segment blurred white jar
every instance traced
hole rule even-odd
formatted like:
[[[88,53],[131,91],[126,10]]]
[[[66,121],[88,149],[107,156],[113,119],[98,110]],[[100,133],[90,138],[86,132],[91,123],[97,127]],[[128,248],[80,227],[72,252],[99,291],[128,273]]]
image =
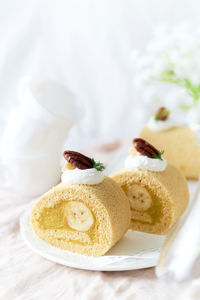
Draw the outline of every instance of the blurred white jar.
[[[60,165],[61,151],[63,143],[67,137],[69,129],[78,122],[81,116],[81,110],[77,103],[75,98],[71,92],[59,83],[55,81],[47,79],[26,77],[21,82],[19,86],[19,106],[13,107],[8,118],[2,139],[0,154],[1,154],[1,162],[6,172],[7,184],[19,193],[30,196],[36,196],[48,190],[53,185],[57,183],[60,177]]]
[[[45,192],[55,185],[60,181],[61,174],[60,161],[60,156],[51,153],[38,156],[17,157],[13,157],[4,165],[5,171],[6,187],[14,189],[14,191],[24,196],[33,197],[38,196]]]

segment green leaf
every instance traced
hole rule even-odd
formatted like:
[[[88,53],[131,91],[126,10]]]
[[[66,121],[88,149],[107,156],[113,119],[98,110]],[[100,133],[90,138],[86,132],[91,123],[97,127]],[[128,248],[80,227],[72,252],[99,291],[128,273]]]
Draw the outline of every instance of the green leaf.
[[[175,74],[174,70],[168,70],[165,72],[167,76],[174,76]]]
[[[200,97],[200,88],[199,86],[195,86],[189,81],[191,80],[185,79],[184,78],[185,87],[191,97],[193,98],[194,102],[195,103],[199,101]]]
[[[192,84],[191,83],[188,79],[184,79],[185,83],[185,87],[189,89],[193,88],[192,87]]]
[[[187,111],[193,107],[191,105],[181,104],[180,103],[179,107],[181,110],[186,111]]]
[[[178,84],[179,86],[180,82],[179,78],[178,78],[173,70],[168,70],[164,71],[161,75],[161,77],[160,81],[169,82],[169,83]]]

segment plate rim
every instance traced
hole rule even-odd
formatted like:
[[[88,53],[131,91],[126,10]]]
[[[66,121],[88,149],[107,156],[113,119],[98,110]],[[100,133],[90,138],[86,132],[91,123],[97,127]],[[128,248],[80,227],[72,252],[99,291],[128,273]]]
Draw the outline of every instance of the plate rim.
[[[74,268],[78,269],[94,271],[127,271],[155,267],[158,261],[158,257],[155,256],[160,253],[160,249],[157,249],[157,254],[155,251],[155,255],[151,257],[138,257],[137,259],[133,256],[129,259],[134,261],[132,262],[140,261],[142,266],[134,266],[134,262],[128,266],[127,264],[123,266],[123,263],[121,266],[115,262],[111,264],[105,265],[91,266],[91,265],[87,267],[85,264],[80,264],[80,262],[76,263],[67,259],[65,264],[64,259],[60,258],[55,255],[47,253],[42,251],[33,243],[27,237],[28,235],[26,227],[25,229],[26,217],[28,220],[28,224],[29,228],[34,236],[39,240],[47,244],[49,249],[55,249],[55,248],[59,251],[64,251],[71,255],[80,257],[85,255],[77,254],[73,253],[69,251],[60,249],[55,247],[40,239],[34,232],[30,223],[30,211],[31,207],[30,207],[24,211],[20,217],[19,223],[20,227],[20,233],[24,242],[31,250],[44,258],[54,262],[65,266]],[[96,259],[93,256],[92,259]],[[90,257],[85,256],[88,258]]]

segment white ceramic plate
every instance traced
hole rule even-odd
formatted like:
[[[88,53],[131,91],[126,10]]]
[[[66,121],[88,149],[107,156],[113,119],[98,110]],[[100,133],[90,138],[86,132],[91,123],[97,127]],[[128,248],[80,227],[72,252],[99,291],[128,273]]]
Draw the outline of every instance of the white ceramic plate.
[[[33,231],[30,222],[30,210],[28,210],[20,217],[20,226],[21,234],[25,242],[33,251],[46,258],[57,263],[71,267],[90,270],[109,271],[116,271],[131,270],[151,267],[156,265],[159,258],[160,251],[165,239],[164,236],[128,231],[126,235],[104,256],[95,258],[76,254],[56,248],[50,245],[36,236]]]
[[[156,266],[159,258],[160,252],[165,240],[165,236],[156,235],[139,232],[128,231],[124,237],[104,256],[95,258],[76,254],[56,248],[43,241],[36,236],[33,231],[30,222],[30,208],[20,217],[20,227],[22,236],[26,244],[34,251],[46,258],[57,263],[71,267],[90,270],[109,271],[118,271],[140,269]],[[116,157],[107,169],[107,174],[115,171],[116,165],[119,169],[123,163],[126,153],[120,153],[120,156]],[[190,196],[191,200],[197,187],[197,183],[193,181],[194,182],[189,182]]]

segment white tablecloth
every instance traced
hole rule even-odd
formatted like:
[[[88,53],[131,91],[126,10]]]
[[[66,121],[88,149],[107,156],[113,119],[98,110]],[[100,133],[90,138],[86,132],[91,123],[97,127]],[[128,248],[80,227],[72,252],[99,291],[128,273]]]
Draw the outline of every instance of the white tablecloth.
[[[181,300],[200,299],[200,278],[180,284],[173,282],[163,282],[158,280],[155,276],[155,272],[154,268],[139,270],[120,272],[95,272],[69,268],[52,262],[39,256],[26,246],[20,235],[19,228],[19,218],[21,214],[26,208],[32,199],[28,199],[18,196],[10,190],[0,189],[0,299],[5,300],[47,300],[51,299],[88,300],[112,299],[139,300],[164,300],[175,299]]]

